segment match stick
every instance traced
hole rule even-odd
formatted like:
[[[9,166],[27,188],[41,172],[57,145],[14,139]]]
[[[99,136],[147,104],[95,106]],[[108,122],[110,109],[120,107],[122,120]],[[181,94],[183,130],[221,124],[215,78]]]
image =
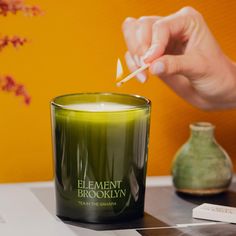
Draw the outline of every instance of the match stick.
[[[149,67],[150,65],[151,64],[146,64],[136,70],[120,81],[116,84],[119,88],[123,83],[124,83],[128,81],[134,77],[139,73],[143,71]]]

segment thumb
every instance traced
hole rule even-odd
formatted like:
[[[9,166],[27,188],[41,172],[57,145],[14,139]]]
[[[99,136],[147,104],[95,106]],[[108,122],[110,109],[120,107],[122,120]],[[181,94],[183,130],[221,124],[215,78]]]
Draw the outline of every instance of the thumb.
[[[193,79],[198,76],[204,74],[204,73],[206,65],[204,65],[203,60],[200,59],[198,55],[194,55],[190,54],[192,55],[165,55],[152,62],[149,69],[151,74],[163,77],[178,74],[183,75],[189,79]]]

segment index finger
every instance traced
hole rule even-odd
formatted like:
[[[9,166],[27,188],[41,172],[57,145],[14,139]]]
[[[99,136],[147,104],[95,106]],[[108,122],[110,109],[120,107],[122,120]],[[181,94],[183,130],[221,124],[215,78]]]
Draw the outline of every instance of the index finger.
[[[127,47],[129,52],[134,55],[136,52],[137,48],[136,37],[135,37],[137,25],[137,21],[136,19],[132,17],[127,17],[129,18],[126,18],[122,25],[122,28],[126,44]]]
[[[193,15],[195,10],[189,10],[192,8],[184,8],[179,11],[158,21],[153,25],[152,32],[152,41],[151,46],[143,58],[146,63],[150,62],[164,54],[165,51],[169,42],[170,38],[178,38],[179,40],[186,41],[189,39],[193,31],[194,25],[193,23],[192,25],[194,19]]]

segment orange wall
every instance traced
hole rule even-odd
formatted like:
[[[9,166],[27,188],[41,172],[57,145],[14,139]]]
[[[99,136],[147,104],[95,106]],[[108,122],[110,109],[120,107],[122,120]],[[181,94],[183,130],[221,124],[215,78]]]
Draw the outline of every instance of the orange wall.
[[[32,41],[19,50],[8,48],[0,54],[0,74],[10,73],[19,81],[24,83],[32,96],[32,104],[28,107],[24,106],[20,100],[8,94],[0,92],[0,103],[1,107],[0,120],[0,182],[17,181],[47,180],[52,178],[52,158],[49,102],[51,98],[60,94],[88,91],[109,91],[140,94],[146,96],[151,99],[153,103],[149,165],[148,171],[149,175],[166,175],[170,173],[171,160],[176,150],[186,139],[189,133],[188,124],[195,121],[210,121],[217,125],[216,135],[218,140],[227,150],[236,165],[236,111],[213,112],[209,113],[195,109],[179,98],[171,91],[157,78],[151,78],[147,84],[140,84],[135,81],[131,81],[121,88],[116,88],[114,81],[117,57],[122,57],[125,51],[125,47],[121,32],[121,23],[126,16],[138,17],[144,15],[165,15],[175,11],[186,5],[191,5],[203,13],[209,25],[226,53],[236,60],[236,0],[219,1],[211,0],[200,1],[167,0],[163,1],[151,0],[128,1],[124,0],[95,0],[89,1],[73,0],[69,1],[55,0],[30,1],[37,4],[45,10],[45,16],[29,18],[20,15],[0,19],[0,31],[5,34],[16,34],[28,37]]]

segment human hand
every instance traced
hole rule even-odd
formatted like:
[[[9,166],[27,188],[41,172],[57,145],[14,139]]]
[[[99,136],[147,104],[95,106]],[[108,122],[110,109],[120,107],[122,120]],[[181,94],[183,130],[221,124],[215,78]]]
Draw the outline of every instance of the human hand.
[[[136,19],[128,17],[123,24],[123,31],[128,50],[125,56],[128,68],[133,72],[144,63],[150,63],[149,72],[159,77],[179,95],[193,105],[200,108],[208,110],[213,109],[232,108],[236,108],[236,65],[225,56],[206,24],[201,14],[191,7],[184,7],[179,11],[171,15],[165,17],[153,16]],[[147,77],[146,71],[137,75],[138,81],[145,82]]]

